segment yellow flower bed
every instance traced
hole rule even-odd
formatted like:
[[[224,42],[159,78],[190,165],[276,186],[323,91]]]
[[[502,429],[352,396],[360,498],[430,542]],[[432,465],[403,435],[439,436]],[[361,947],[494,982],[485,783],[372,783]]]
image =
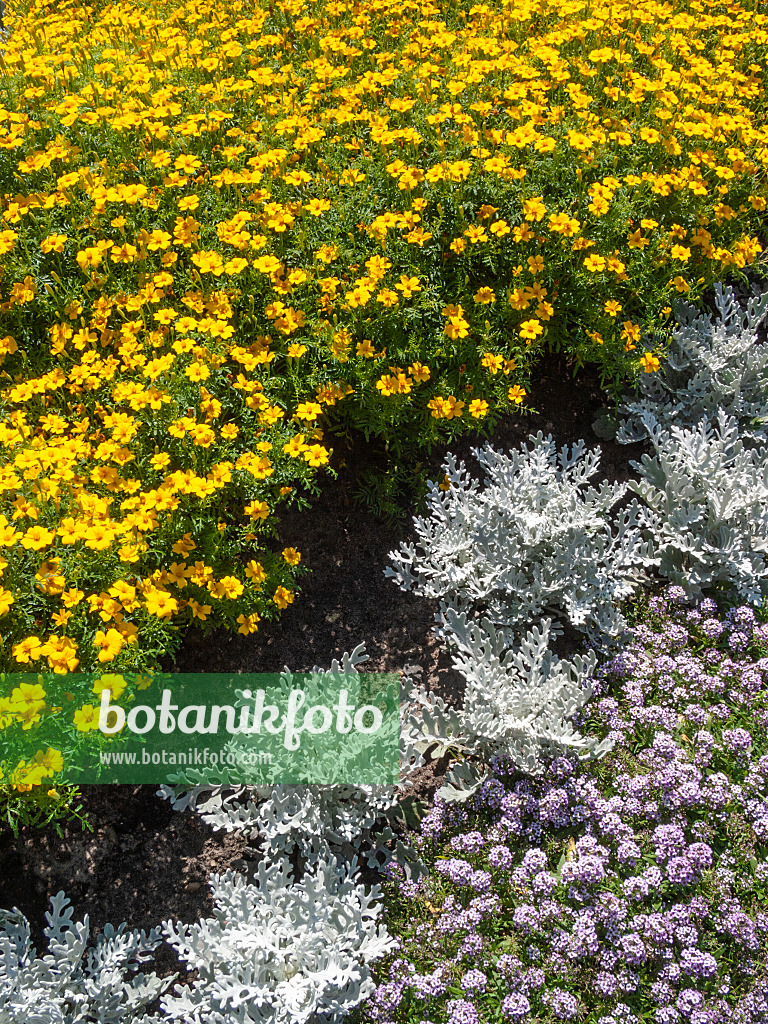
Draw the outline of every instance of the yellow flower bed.
[[[247,635],[293,600],[300,552],[267,548],[279,504],[314,489],[332,454],[328,434],[350,428],[385,437],[400,455],[472,426],[492,427],[502,411],[522,407],[533,361],[547,346],[599,364],[608,384],[660,366],[670,296],[695,297],[730,269],[751,265],[762,251],[768,158],[764,81],[768,20],[755,3],[560,2],[509,0],[495,5],[378,0],[345,3],[67,2],[14,5],[0,65],[0,362],[0,625],[5,669],[36,666],[62,674],[111,662],[119,671],[153,666],[188,622],[220,623]]]

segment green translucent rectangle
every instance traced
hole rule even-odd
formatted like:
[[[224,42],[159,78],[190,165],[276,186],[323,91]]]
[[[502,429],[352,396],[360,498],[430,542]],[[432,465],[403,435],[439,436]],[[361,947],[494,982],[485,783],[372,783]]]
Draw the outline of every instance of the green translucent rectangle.
[[[391,784],[400,781],[400,690],[398,674],[343,672],[292,674],[143,674],[121,673],[58,674],[0,673],[0,783],[8,785],[121,783],[136,784]]]

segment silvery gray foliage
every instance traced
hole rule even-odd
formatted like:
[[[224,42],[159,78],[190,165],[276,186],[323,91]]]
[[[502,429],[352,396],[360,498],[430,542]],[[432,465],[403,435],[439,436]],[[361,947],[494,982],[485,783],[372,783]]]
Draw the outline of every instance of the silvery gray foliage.
[[[414,519],[418,539],[389,554],[396,567],[384,570],[404,590],[439,600],[442,614],[448,609],[484,615],[494,626],[520,631],[542,616],[559,617],[592,635],[621,633],[625,625],[617,604],[631,594],[644,577],[643,569],[654,564],[653,552],[642,531],[654,528],[654,515],[635,500],[610,519],[609,512],[627,492],[627,484],[603,482],[595,488],[589,482],[599,468],[600,448],[587,450],[583,441],[557,451],[552,435],[528,435],[532,445],[506,454],[487,446],[472,451],[486,473],[484,487],[450,454],[444,467],[450,485],[445,491],[433,482],[428,498],[429,516]],[[560,631],[556,622],[552,627],[553,636]]]
[[[668,355],[658,372],[639,374],[639,397],[626,400],[618,409],[623,418],[615,439],[624,443],[647,439],[652,424],[656,422],[666,427],[692,428],[702,418],[715,419],[720,408],[737,419],[744,439],[754,442],[768,439],[768,347],[757,343],[757,329],[768,312],[768,293],[750,298],[745,311],[736,299],[730,286],[724,290],[719,282],[715,287],[715,298],[719,319],[715,324],[708,312],[701,312],[687,302],[674,302],[678,325],[673,333]]]
[[[445,799],[464,799],[482,782],[493,756],[500,754],[508,756],[519,770],[531,775],[541,774],[547,762],[558,755],[575,754],[583,759],[599,757],[611,749],[612,743],[581,735],[569,721],[581,709],[592,694],[591,675],[597,660],[593,651],[569,661],[559,659],[549,648],[551,620],[545,618],[540,629],[534,626],[521,641],[510,645],[511,636],[488,620],[474,621],[464,612],[458,613],[449,608],[444,615],[444,633],[453,652],[453,665],[467,680],[463,708],[451,711],[450,745],[468,757],[448,777],[440,795]],[[431,695],[424,693],[425,703],[435,703]]]
[[[168,793],[176,810],[193,809],[214,829],[229,831],[243,831],[260,844],[261,852],[269,858],[291,855],[296,849],[306,860],[313,861],[330,847],[340,849],[348,845],[357,850],[376,845],[371,831],[398,802],[394,786],[367,786],[345,785],[323,786],[275,785],[271,786],[195,787],[179,794]]]
[[[193,809],[208,824],[217,829],[246,832],[269,860],[298,851],[305,860],[312,862],[325,855],[328,849],[354,851],[367,855],[369,866],[379,867],[393,856],[390,846],[394,843],[394,856],[416,874],[420,871],[415,851],[395,838],[387,826],[387,817],[396,809],[403,790],[412,784],[413,773],[425,762],[419,744],[419,708],[406,699],[401,705],[401,781],[399,786],[373,785],[293,785],[273,784],[256,786],[236,785],[223,786],[203,785],[174,787],[162,786],[158,792],[178,810]],[[364,644],[360,644],[349,654],[345,653],[340,662],[334,659],[329,670],[313,669],[320,677],[339,672],[356,672],[358,666],[368,659]]]
[[[659,520],[655,539],[660,573],[685,589],[690,596],[698,598],[703,590],[717,584],[732,586],[743,600],[758,601],[768,590],[768,448],[745,448],[738,420],[719,409],[715,424],[704,418],[692,429],[666,428],[647,417],[645,422],[654,450],[654,456],[644,455],[641,461],[629,463],[640,472],[640,480],[630,485],[657,515]]]
[[[214,916],[192,924],[165,922],[164,930],[172,947],[197,975],[191,986],[176,985],[176,995],[164,997],[162,1007],[169,1020],[182,1020],[187,1024],[303,1024],[318,1015],[330,1023],[338,1020],[373,991],[369,965],[392,948],[394,943],[383,924],[376,923],[381,910],[380,891],[376,885],[367,892],[357,878],[357,861],[342,866],[332,857],[320,860],[298,881],[294,881],[288,860],[260,864],[253,885],[231,870],[210,879],[215,903]]]
[[[160,932],[154,928],[149,933],[126,930],[124,922],[116,929],[108,923],[93,945],[89,943],[89,923],[87,914],[82,922],[72,922],[72,910],[69,899],[61,891],[51,898],[52,909],[46,915],[48,923],[44,931],[48,944],[47,953],[40,957],[31,942],[29,922],[18,909],[0,911],[0,1021],[4,1024],[159,1024],[160,1017],[147,1015],[144,1009],[171,984],[173,978],[162,979],[139,971],[161,940]]]

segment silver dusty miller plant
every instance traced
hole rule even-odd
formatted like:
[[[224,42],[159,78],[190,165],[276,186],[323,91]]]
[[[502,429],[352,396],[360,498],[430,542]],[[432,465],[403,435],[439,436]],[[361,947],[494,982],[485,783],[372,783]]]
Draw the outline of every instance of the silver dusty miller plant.
[[[296,883],[286,858],[271,864],[261,863],[253,885],[231,870],[210,879],[215,903],[214,916],[192,924],[165,922],[164,929],[170,943],[197,976],[191,986],[176,985],[176,995],[164,997],[162,1007],[169,1020],[198,1024],[303,1024],[320,1013],[328,1023],[338,1021],[374,989],[368,965],[387,952],[394,944],[385,927],[376,922],[382,908],[378,886],[368,892],[356,879],[357,861],[342,866],[331,856],[320,860]]]
[[[664,428],[648,416],[645,422],[654,450],[654,456],[644,455],[641,462],[630,462],[642,479],[629,485],[658,516],[655,541],[660,573],[685,589],[691,597],[699,597],[703,590],[717,584],[734,588],[741,599],[755,602],[768,593],[768,448],[745,448],[737,419],[719,410],[715,423],[703,418],[694,429]]]
[[[161,940],[160,932],[154,928],[149,933],[126,930],[125,923],[115,929],[108,923],[93,945],[89,943],[89,924],[87,915],[82,922],[73,923],[70,902],[62,891],[51,898],[52,909],[46,915],[48,923],[44,931],[48,944],[47,954],[39,956],[31,941],[29,922],[19,910],[0,911],[0,1023],[5,1024],[160,1024],[161,1019],[144,1011],[172,982],[173,978],[160,979],[154,974],[142,974],[139,967],[147,961]]]
[[[422,707],[406,698],[401,705],[401,725],[400,746],[401,780],[399,785],[286,785],[282,784],[162,786],[158,794],[171,800],[173,808],[182,811],[188,808],[196,811],[206,823],[219,830],[245,832],[267,858],[277,858],[298,853],[311,864],[330,848],[339,853],[367,855],[369,867],[382,867],[393,855],[410,870],[419,871],[415,851],[394,836],[388,818],[396,811],[400,797],[411,783],[413,774],[424,763],[423,754],[427,746],[418,717]],[[340,672],[353,673],[368,659],[363,643],[350,653],[332,662],[330,669],[312,669],[318,679]]]
[[[634,500],[611,518],[609,513],[627,492],[627,484],[603,482],[596,488],[589,483],[599,467],[600,449],[586,450],[583,440],[558,452],[552,436],[529,435],[530,445],[505,454],[489,446],[472,451],[486,474],[483,488],[451,454],[445,463],[447,490],[433,483],[428,498],[429,516],[415,518],[416,543],[402,544],[400,550],[389,555],[395,566],[384,570],[402,588],[439,601],[442,614],[448,609],[486,617],[494,626],[521,631],[543,616],[564,619],[592,636],[620,634],[626,626],[617,605],[644,579],[644,569],[656,563],[644,531],[654,529],[654,514]],[[560,630],[555,620],[553,634]]]
[[[554,756],[575,754],[582,759],[603,756],[613,744],[582,736],[569,721],[581,709],[592,694],[591,675],[597,660],[594,652],[565,661],[558,658],[549,648],[551,620],[545,618],[540,629],[534,626],[520,643],[484,618],[478,622],[449,608],[444,615],[444,633],[453,652],[453,665],[466,679],[464,703],[460,710],[441,709],[443,730],[444,744],[462,751],[467,759],[448,776],[440,795],[445,799],[464,799],[481,783],[494,756],[505,754],[522,773],[539,775]],[[421,690],[425,705],[434,707],[435,697]]]
[[[729,286],[724,290],[719,282],[715,287],[715,301],[719,318],[714,324],[710,315],[685,302],[674,303],[678,324],[673,333],[668,355],[658,372],[640,374],[638,396],[621,404],[618,411],[623,417],[615,440],[625,443],[646,439],[655,422],[665,427],[693,428],[703,417],[714,421],[720,408],[737,419],[742,438],[750,443],[768,440],[768,347],[757,343],[757,329],[768,312],[768,293],[750,298],[745,312]]]

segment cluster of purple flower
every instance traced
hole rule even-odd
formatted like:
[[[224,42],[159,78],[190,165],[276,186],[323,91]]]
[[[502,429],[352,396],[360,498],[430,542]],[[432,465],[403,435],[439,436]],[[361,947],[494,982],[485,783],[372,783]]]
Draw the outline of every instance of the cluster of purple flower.
[[[379,1022],[467,1024],[575,1021],[590,1024],[767,1024],[768,1016],[768,668],[766,613],[742,606],[721,617],[712,599],[688,608],[682,589],[672,586],[663,597],[651,598],[644,621],[632,629],[628,644],[597,670],[594,697],[582,712],[583,725],[614,740],[614,751],[602,762],[555,761],[541,780],[521,778],[501,758],[494,764],[492,777],[464,804],[436,802],[414,839],[434,870],[417,884],[392,876],[389,928],[400,933],[399,949],[385,979],[364,1007],[364,1019]]]

